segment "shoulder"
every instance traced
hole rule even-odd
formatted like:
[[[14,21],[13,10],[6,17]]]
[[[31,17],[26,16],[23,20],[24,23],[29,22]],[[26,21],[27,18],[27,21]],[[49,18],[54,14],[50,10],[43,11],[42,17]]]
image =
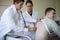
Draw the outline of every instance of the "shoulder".
[[[1,17],[4,17],[2,16],[6,17],[11,15],[12,14],[12,10],[9,6],[7,9],[6,8]]]
[[[3,13],[7,14],[12,12],[14,10],[10,7],[9,7],[6,9],[5,10]]]

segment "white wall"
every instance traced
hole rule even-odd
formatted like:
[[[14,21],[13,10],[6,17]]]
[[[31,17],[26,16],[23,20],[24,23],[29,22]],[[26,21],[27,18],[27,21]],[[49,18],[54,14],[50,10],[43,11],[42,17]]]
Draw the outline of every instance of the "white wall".
[[[55,4],[56,8],[55,7],[56,11],[57,20],[60,20],[60,0],[55,0]]]
[[[43,17],[44,16],[44,12],[47,7],[52,7],[56,9],[57,11],[56,10],[57,15],[56,13],[57,16],[57,19],[60,19],[59,16],[60,18],[60,7],[59,3],[60,5],[60,0],[32,0],[34,4],[34,10],[38,11],[40,17]],[[13,1],[11,0],[0,0],[0,16],[4,10],[5,9],[13,3]],[[26,11],[26,6],[24,5],[22,9],[24,13],[25,9]]]

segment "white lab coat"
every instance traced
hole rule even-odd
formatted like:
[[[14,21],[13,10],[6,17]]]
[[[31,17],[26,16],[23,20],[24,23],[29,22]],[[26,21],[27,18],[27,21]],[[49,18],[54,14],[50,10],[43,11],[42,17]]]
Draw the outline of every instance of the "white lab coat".
[[[24,23],[22,17],[16,9],[14,5],[11,5],[10,7],[5,10],[1,17],[0,26],[0,39],[6,35],[6,34],[12,30],[15,32],[22,32],[24,27]]]
[[[35,11],[32,12],[32,16],[31,17],[27,11],[23,13],[24,20],[26,24],[26,26],[33,27],[35,26],[36,22],[39,17],[38,18],[38,13]],[[25,35],[27,35],[31,37],[33,39],[31,40],[35,40],[35,33],[33,32],[28,32],[28,29],[25,30]],[[26,38],[26,40],[27,40],[27,39]]]

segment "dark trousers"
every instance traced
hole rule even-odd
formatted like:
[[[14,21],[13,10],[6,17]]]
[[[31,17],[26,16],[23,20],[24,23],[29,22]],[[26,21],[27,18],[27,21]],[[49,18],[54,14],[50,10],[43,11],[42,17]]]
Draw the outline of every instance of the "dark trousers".
[[[56,36],[49,35],[48,38],[48,40],[60,40],[60,38]]]

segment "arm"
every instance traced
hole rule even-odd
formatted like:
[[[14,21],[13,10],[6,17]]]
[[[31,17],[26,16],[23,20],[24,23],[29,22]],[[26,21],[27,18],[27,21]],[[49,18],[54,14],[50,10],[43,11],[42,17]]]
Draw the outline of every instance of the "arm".
[[[6,11],[6,13],[5,11],[1,17],[0,26],[0,37],[3,37],[4,36],[9,32],[15,27],[16,27],[15,23],[11,15],[9,15],[9,12],[11,14],[11,12]]]
[[[42,22],[38,22],[36,26],[37,26],[37,32],[36,30],[35,40],[47,40],[48,34],[48,33],[45,28],[44,26],[45,26]]]
[[[60,37],[60,27],[57,27],[59,26],[55,23],[53,23],[52,28],[52,29],[57,36]]]
[[[36,23],[36,20],[32,18],[27,19],[29,18],[25,18],[25,21],[28,22],[32,23]]]

